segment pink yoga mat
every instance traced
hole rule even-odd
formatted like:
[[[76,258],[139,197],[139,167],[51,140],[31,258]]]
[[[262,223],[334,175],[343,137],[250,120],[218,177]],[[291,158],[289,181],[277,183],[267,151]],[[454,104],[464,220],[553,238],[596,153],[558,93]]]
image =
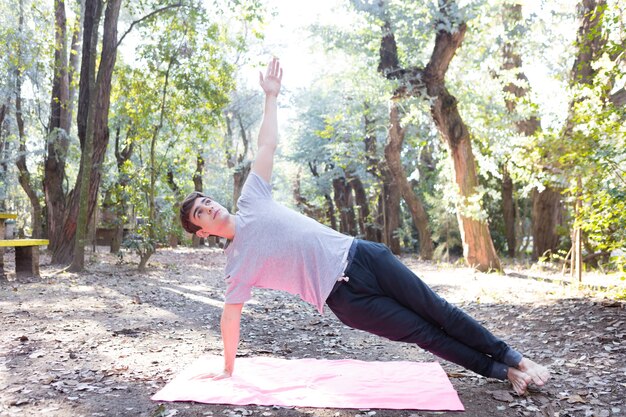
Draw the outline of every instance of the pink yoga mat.
[[[190,365],[151,398],[156,401],[191,401],[216,404],[314,407],[321,408],[372,408],[463,411],[464,407],[442,368],[437,362],[427,363],[401,361],[383,362],[371,362],[351,360],[283,359],[267,357],[237,358],[235,374],[230,378],[219,380],[191,380],[195,375],[221,369],[224,360],[219,356],[203,356]]]

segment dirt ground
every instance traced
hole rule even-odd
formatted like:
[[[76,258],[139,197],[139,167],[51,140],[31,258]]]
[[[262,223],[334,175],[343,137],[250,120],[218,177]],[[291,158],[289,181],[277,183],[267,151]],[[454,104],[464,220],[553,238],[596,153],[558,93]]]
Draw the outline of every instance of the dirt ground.
[[[219,321],[223,288],[224,256],[219,249],[163,249],[151,259],[149,273],[138,274],[132,255],[121,260],[100,247],[97,253],[89,253],[88,273],[74,274],[61,271],[42,254],[42,281],[31,283],[0,280],[0,416],[155,416],[315,416],[326,417],[369,416],[412,417],[438,415],[455,417],[461,413],[403,410],[370,410],[224,406],[189,403],[155,403],[149,398],[188,364],[204,353],[220,354]],[[476,273],[468,268],[426,263],[405,256],[403,260],[438,292],[473,315],[495,333],[533,359],[549,366],[554,375],[548,386],[521,397],[514,394],[509,384],[479,376],[448,362],[441,361],[467,410],[464,415],[480,417],[497,416],[626,416],[626,305],[614,296],[626,293],[624,281],[611,282],[607,277],[588,278],[599,286],[621,285],[621,289],[583,288],[563,282],[561,275],[509,265],[506,275]],[[338,359],[435,361],[434,357],[415,346],[391,342],[343,326],[330,312],[321,317],[313,307],[289,295],[272,291],[256,291],[255,300],[245,306],[242,324],[241,356],[263,355],[286,358],[307,357]],[[11,269],[10,254],[5,255],[6,269]]]

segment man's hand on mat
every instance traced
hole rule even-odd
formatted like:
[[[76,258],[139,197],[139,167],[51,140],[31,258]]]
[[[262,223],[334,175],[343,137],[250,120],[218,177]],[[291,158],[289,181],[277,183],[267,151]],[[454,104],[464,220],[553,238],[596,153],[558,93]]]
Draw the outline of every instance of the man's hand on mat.
[[[200,374],[197,375],[190,379],[196,379],[200,380],[204,379],[219,380],[228,378],[232,376],[232,373],[224,370],[225,371],[217,372],[212,372]]]

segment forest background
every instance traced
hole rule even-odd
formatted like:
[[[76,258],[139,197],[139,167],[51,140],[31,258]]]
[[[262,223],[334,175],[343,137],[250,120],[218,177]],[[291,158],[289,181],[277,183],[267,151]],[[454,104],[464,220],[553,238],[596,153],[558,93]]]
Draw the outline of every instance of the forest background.
[[[566,267],[576,277],[589,268],[626,277],[626,47],[625,6],[617,0],[549,1],[518,1],[496,0],[415,2],[367,0],[312,2],[111,0],[55,1],[2,0],[0,12],[0,211],[17,212],[16,234],[48,238],[52,262],[83,270],[86,245],[105,237],[113,253],[137,253],[141,271],[160,246],[212,244],[184,234],[177,219],[178,204],[191,190],[203,190],[233,210],[254,156],[256,133],[261,119],[262,95],[254,79],[270,57],[279,56],[286,71],[280,112],[280,150],[274,176],[274,198],[339,231],[386,244],[396,253],[412,252],[427,260],[461,261],[481,271],[501,271],[505,259]]]

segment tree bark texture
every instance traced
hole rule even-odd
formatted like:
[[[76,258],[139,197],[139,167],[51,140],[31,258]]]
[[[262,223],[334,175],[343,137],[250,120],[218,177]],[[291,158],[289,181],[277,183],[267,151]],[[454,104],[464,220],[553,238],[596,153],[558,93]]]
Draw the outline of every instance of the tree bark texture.
[[[332,183],[334,192],[334,199],[336,207],[340,215],[339,231],[342,233],[347,234],[355,237],[358,233],[356,229],[356,218],[354,210],[354,201],[352,193],[352,189],[345,177],[339,177],[333,179]]]
[[[376,235],[374,226],[370,217],[369,201],[367,197],[367,193],[363,183],[358,175],[351,171],[346,173],[349,186],[353,189],[357,212],[358,236],[367,240],[374,240]]]
[[[69,133],[71,124],[68,118],[69,82],[67,67],[66,28],[66,17],[64,0],[55,0],[55,45],[50,118],[48,129],[48,139],[45,158],[43,187],[47,210],[47,226],[50,243],[49,249],[54,253],[62,242],[62,231],[67,201],[67,195],[63,185],[66,179],[65,165],[67,152],[69,145]],[[55,259],[53,254],[53,263]]]
[[[396,102],[392,102],[390,110],[390,127],[388,133],[388,141],[385,147],[384,152],[387,164],[395,179],[400,189],[403,198],[409,209],[414,225],[418,231],[420,255],[423,259],[431,260],[433,256],[433,246],[430,229],[428,222],[428,217],[421,201],[414,191],[409,181],[400,156],[405,134],[405,130],[400,125],[400,119],[398,106]]]
[[[377,179],[381,187],[380,182],[382,182],[381,174],[379,170],[380,161],[378,156],[374,122],[369,116],[369,105],[366,101],[364,104],[364,128],[365,132],[364,139],[366,162],[367,163],[366,170],[372,177]],[[369,225],[366,229],[365,238],[370,241],[383,242],[383,235],[384,213],[379,208],[378,200],[372,206]]]
[[[117,25],[121,0],[114,0],[108,1],[104,21],[102,49],[93,96],[88,91],[90,73],[96,72],[95,58],[98,35],[97,26],[97,12],[102,6],[102,2],[98,0],[88,0],[86,4],[84,26],[84,38],[92,40],[83,42],[83,56],[81,70],[78,115],[79,138],[84,148],[87,132],[87,126],[80,118],[93,116],[93,151],[91,155],[91,172],[83,172],[79,170],[77,181],[81,179],[83,175],[89,175],[90,180],[87,195],[80,196],[76,186],[70,196],[70,200],[65,216],[60,240],[54,249],[52,261],[56,263],[65,263],[71,261],[77,225],[76,221],[78,213],[80,199],[84,198],[88,200],[87,219],[91,218],[95,207],[101,176],[101,167],[109,140],[108,121],[108,116],[110,104],[111,80],[117,52]],[[94,113],[89,112],[89,106],[94,99]],[[90,19],[88,9],[92,11]]]
[[[379,66],[379,70],[389,79],[399,80],[400,84],[393,95],[395,99],[410,96],[431,98],[431,114],[440,133],[449,150],[455,172],[455,177],[459,193],[462,200],[472,197],[478,184],[475,161],[472,150],[469,132],[458,111],[456,98],[450,94],[445,85],[445,75],[451,61],[462,42],[467,28],[466,23],[460,23],[451,31],[440,29],[436,35],[434,48],[429,61],[424,69],[415,67],[405,69],[392,66],[395,61],[388,58],[389,54],[397,53],[395,40],[390,29],[383,28],[383,41],[381,45],[381,63],[388,62],[389,64]],[[465,215],[460,208],[457,215],[463,242],[464,256],[467,264],[481,271],[502,270],[501,265],[491,238],[487,223]],[[440,7],[441,19],[447,20],[443,24],[452,25],[454,19],[449,14],[448,2],[443,2]]]
[[[382,216],[382,242],[387,245],[394,254],[401,254],[400,240],[397,236],[396,231],[401,227],[400,218],[400,211],[401,193],[400,188],[393,174],[387,165],[386,161],[380,161],[379,168],[383,185],[379,203]]]
[[[533,237],[533,244],[532,259],[536,260],[541,256],[548,253],[552,253],[558,246],[560,238],[556,227],[562,222],[561,193],[550,188],[547,188],[540,192],[534,189],[532,196],[533,205],[532,209],[533,225],[532,223]]]
[[[335,208],[333,200],[329,194],[325,192],[324,197],[326,204],[326,214],[327,218],[330,223],[330,227],[335,230],[338,230],[336,214],[335,213]],[[315,178],[319,178],[319,174],[318,169],[314,162],[310,161],[308,164],[310,172]]]

